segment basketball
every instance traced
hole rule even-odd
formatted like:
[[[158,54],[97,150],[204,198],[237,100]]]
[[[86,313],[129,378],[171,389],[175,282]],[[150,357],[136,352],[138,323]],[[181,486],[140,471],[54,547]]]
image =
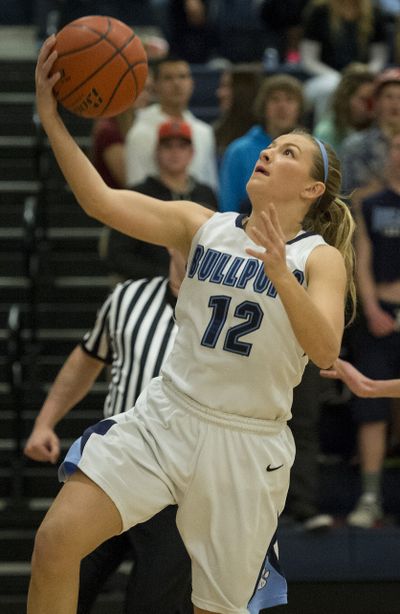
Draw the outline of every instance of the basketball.
[[[69,23],[57,33],[55,46],[58,56],[52,69],[52,74],[59,71],[61,75],[53,90],[58,103],[73,113],[86,118],[109,117],[117,115],[126,110],[132,105],[144,86],[147,77],[148,69],[146,52],[140,39],[130,27],[117,19],[106,16],[85,16]]]

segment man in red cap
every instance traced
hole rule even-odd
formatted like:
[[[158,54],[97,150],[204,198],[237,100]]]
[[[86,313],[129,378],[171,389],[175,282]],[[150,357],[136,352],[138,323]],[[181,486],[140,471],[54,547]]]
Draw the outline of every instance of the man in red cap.
[[[154,153],[157,146],[157,138],[158,130],[161,124],[172,119],[186,122],[191,127],[194,150],[193,157],[190,164],[190,174],[198,181],[216,189],[218,181],[217,174],[217,162],[214,132],[211,125],[195,116],[189,109],[189,104],[194,88],[194,82],[190,66],[186,60],[172,56],[168,56],[152,63],[154,82],[154,91],[158,102],[150,105],[146,109],[142,109],[128,132],[126,139],[126,167],[127,187],[132,187],[144,181],[146,176],[155,172]]]
[[[133,187],[136,191],[165,201],[172,200],[193,201],[215,210],[217,206],[216,195],[210,187],[195,180],[189,173],[189,169],[194,153],[192,141],[192,129],[186,121],[171,119],[159,125],[155,155],[155,162],[158,173],[149,175],[142,183]],[[111,272],[121,278],[137,279],[159,275],[168,276],[169,254],[165,248],[140,241],[111,229],[108,241],[107,258]]]

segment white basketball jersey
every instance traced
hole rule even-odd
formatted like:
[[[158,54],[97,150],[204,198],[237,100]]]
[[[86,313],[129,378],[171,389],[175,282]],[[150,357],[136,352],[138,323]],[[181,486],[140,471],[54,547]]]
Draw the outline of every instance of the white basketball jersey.
[[[254,243],[246,234],[242,225],[244,215],[229,213],[215,213],[198,231],[192,242],[185,279],[181,287],[176,307],[176,317],[179,329],[173,349],[162,370],[163,376],[171,381],[178,390],[204,406],[241,416],[270,420],[289,420],[293,389],[300,381],[308,359],[295,337],[285,310],[273,285],[266,275],[261,261],[246,254],[245,247],[254,247]],[[315,247],[326,243],[321,236],[300,231],[298,235],[286,244],[286,258],[288,266],[299,282],[305,287],[305,267],[308,256]]]

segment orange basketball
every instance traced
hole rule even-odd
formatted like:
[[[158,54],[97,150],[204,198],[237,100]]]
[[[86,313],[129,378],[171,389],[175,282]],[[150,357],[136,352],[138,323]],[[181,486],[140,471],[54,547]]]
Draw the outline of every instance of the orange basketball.
[[[51,73],[60,72],[62,76],[53,89],[58,102],[74,114],[89,118],[108,117],[114,116],[124,111],[132,105],[144,86],[147,76],[148,69],[146,53],[140,39],[129,26],[114,18],[105,16],[86,16],[70,22],[57,33],[55,48],[59,52]]]

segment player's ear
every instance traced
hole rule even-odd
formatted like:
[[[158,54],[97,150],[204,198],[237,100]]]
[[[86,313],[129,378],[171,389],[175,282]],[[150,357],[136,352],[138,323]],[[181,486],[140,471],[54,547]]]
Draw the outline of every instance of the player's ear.
[[[307,200],[313,201],[321,197],[325,191],[326,187],[324,183],[320,181],[314,181],[306,186],[303,190],[301,196]]]

